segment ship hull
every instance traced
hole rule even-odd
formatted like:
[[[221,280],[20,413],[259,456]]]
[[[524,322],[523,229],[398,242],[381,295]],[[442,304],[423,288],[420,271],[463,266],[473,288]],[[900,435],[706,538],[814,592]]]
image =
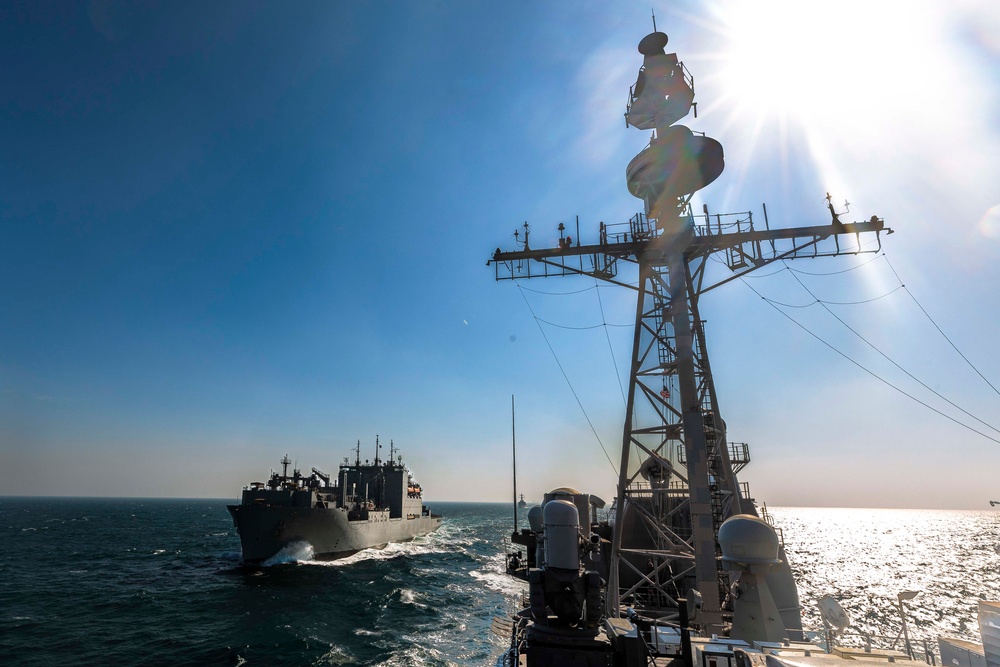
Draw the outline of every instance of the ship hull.
[[[284,548],[295,543],[307,543],[313,548],[313,558],[328,560],[345,557],[367,548],[380,547],[393,542],[404,542],[432,532],[441,526],[441,517],[431,515],[420,515],[413,518],[389,518],[388,512],[369,512],[369,518],[361,520],[350,520],[347,511],[341,508],[299,507],[258,504],[227,505],[240,537],[244,563],[251,564],[260,563],[278,554]]]

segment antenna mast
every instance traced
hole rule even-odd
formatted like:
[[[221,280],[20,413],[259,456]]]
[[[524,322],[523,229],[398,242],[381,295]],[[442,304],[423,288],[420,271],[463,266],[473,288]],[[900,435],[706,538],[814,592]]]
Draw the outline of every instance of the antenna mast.
[[[667,35],[655,30],[638,43],[644,61],[630,92],[625,116],[628,127],[655,131],[648,146],[631,160],[626,169],[628,191],[644,202],[644,211],[617,225],[602,223],[597,244],[563,243],[554,248],[529,248],[525,221],[523,245],[515,233],[516,251],[496,251],[490,260],[497,280],[583,275],[637,291],[629,386],[624,417],[612,549],[606,598],[608,616],[619,617],[626,598],[638,612],[656,616],[678,610],[680,599],[693,595],[702,599],[699,622],[705,632],[721,632],[731,574],[721,566],[717,530],[729,515],[756,512],[747,487],[735,475],[750,462],[747,445],[728,441],[714,385],[698,300],[704,293],[773,262],[798,258],[880,252],[880,232],[892,233],[876,215],[864,222],[829,224],[781,229],[755,229],[752,213],[694,216],[690,203],[693,194],[718,178],[725,167],[721,143],[678,124],[694,106],[693,78],[674,53],[666,53]],[[716,254],[732,273],[712,282],[706,270]],[[638,285],[617,276],[621,262],[636,268]],[[797,611],[785,620],[785,627],[802,626]],[[862,235],[876,237],[870,246],[862,245]]]
[[[514,396],[512,393],[511,402],[512,432],[512,462],[513,472],[513,504],[514,526],[514,532],[517,533],[518,529],[518,505],[516,479],[516,446],[515,425]]]

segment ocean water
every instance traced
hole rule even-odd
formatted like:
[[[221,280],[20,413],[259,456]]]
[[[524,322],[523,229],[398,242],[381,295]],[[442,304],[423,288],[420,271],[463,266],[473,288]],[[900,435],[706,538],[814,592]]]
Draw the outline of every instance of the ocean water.
[[[223,500],[55,499],[0,498],[0,666],[54,665],[490,665],[507,644],[489,632],[491,617],[515,612],[524,585],[503,575],[502,541],[511,528],[511,507],[502,504],[430,503],[445,518],[441,530],[427,537],[331,562],[311,561],[308,546],[292,549],[261,569],[241,567],[238,540]],[[814,601],[824,593],[836,594],[861,630],[891,638],[900,631],[895,593],[905,589],[922,591],[907,606],[910,635],[918,640],[940,634],[976,639],[975,602],[979,597],[1000,598],[1000,513],[770,508],[781,528],[800,588],[806,622],[819,627]]]
[[[491,663],[505,644],[489,634],[492,616],[510,613],[523,585],[504,575],[500,544],[512,521],[510,506],[497,504],[430,503],[433,509],[447,517],[440,529],[428,537],[330,562],[309,561],[308,548],[285,554],[267,567],[251,569],[241,567],[238,537],[222,500],[51,499],[0,499],[0,665],[248,665],[430,665]]]
[[[895,639],[902,629],[896,595],[903,591],[916,591],[918,595],[904,604],[908,630],[915,650],[922,649],[925,639],[935,648],[938,636],[948,636],[980,642],[977,620],[977,604],[980,599],[999,600],[1000,592],[1000,510],[968,511],[878,509],[769,508],[783,534],[786,552],[798,585],[805,626],[817,629],[823,627],[815,602],[826,593],[837,598],[852,620],[852,633],[860,631],[875,637]]]

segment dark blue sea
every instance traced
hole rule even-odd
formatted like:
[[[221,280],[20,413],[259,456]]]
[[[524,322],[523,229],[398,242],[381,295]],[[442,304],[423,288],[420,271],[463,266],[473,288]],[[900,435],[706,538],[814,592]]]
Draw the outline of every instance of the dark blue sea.
[[[0,498],[0,667],[47,665],[242,665],[253,666],[366,665],[491,665],[505,646],[489,629],[492,617],[514,612],[524,586],[503,574],[503,540],[512,527],[511,508],[506,504],[430,503],[445,518],[441,530],[427,537],[331,562],[309,561],[309,553],[290,553],[266,567],[252,569],[241,566],[238,539],[223,500]],[[771,508],[783,535],[798,582],[806,625],[819,626],[814,600],[829,592],[840,599],[858,630],[893,639],[901,629],[895,595],[904,589],[921,592],[907,607],[911,638],[934,641],[939,634],[977,640],[975,612],[977,598],[1000,598],[1000,512]]]
[[[502,541],[513,525],[510,504],[431,503],[432,510],[447,517],[438,532],[424,538],[330,562],[288,560],[252,570],[241,565],[238,538],[223,500],[0,498],[0,663],[3,667],[45,665],[244,665],[248,666],[488,664],[503,647],[489,632],[492,616],[509,614],[522,586],[502,573]]]

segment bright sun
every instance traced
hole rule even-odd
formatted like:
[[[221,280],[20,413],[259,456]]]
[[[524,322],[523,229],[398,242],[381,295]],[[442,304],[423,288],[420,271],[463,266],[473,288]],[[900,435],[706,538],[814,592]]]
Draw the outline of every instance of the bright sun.
[[[936,73],[934,61],[927,57],[927,42],[921,43],[932,19],[926,11],[920,13],[914,3],[871,0],[866,2],[811,0],[766,0],[758,2],[720,2],[718,15],[727,45],[722,57],[723,89],[729,92],[729,102],[762,115],[777,116],[806,125],[836,123],[893,100],[896,95],[912,96],[915,90],[925,95]]]
[[[803,139],[829,190],[847,195],[843,166],[899,153],[918,142],[927,142],[928,129],[943,126],[953,111],[943,93],[944,85],[960,76],[941,54],[946,51],[949,17],[942,14],[941,5],[893,0],[799,0],[716,0],[712,10],[717,50],[702,55],[716,62],[703,81],[711,87],[710,97],[701,97],[706,110],[725,120],[723,132],[743,134],[750,151],[766,143],[785,155],[788,145],[773,146],[775,127],[782,143]]]
[[[866,141],[879,141],[871,120],[877,114],[927,110],[928,105],[944,105],[946,101],[933,99],[935,83],[950,75],[932,55],[932,44],[941,40],[944,20],[929,6],[911,2],[889,1],[766,0],[758,2],[723,0],[714,8],[723,51],[715,56],[721,60],[720,87],[726,97],[715,103],[731,110],[731,123],[776,121],[801,127],[810,136],[853,136]]]

